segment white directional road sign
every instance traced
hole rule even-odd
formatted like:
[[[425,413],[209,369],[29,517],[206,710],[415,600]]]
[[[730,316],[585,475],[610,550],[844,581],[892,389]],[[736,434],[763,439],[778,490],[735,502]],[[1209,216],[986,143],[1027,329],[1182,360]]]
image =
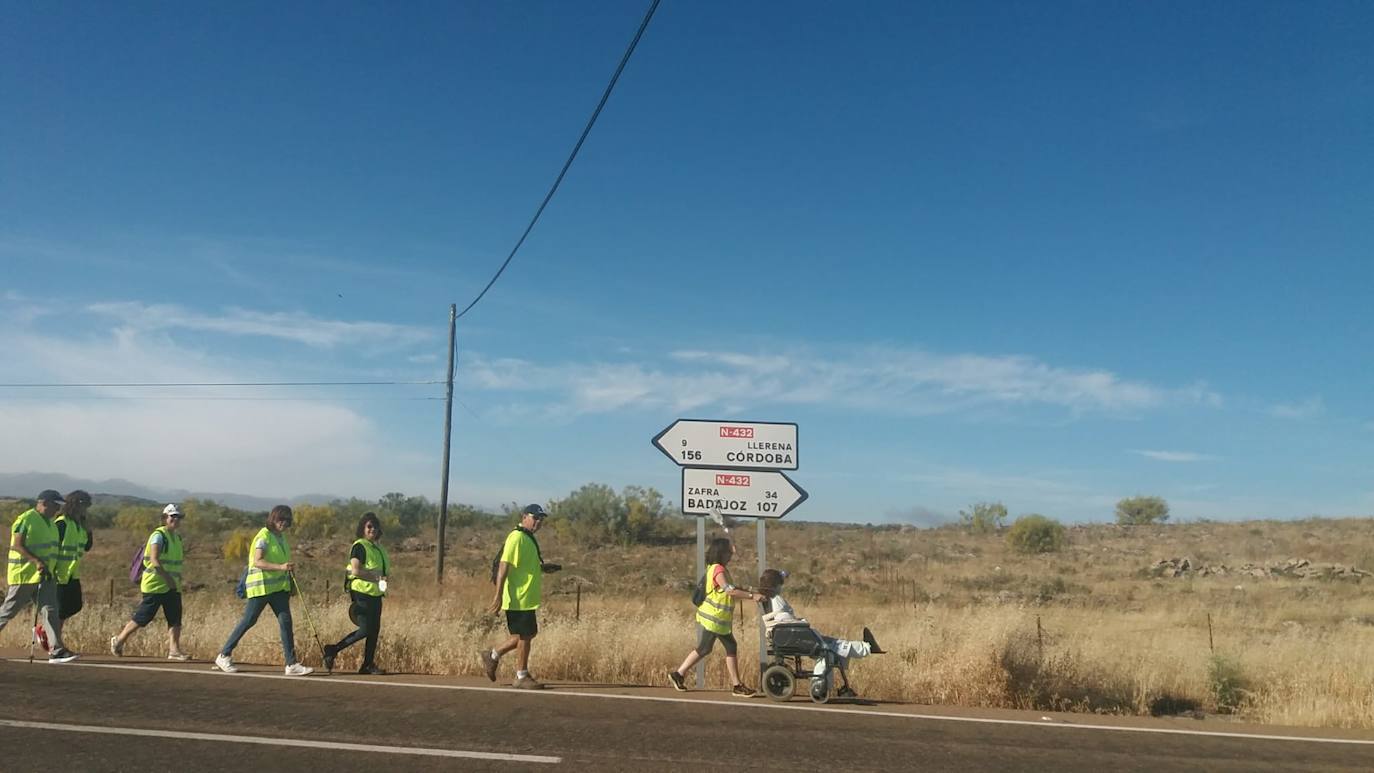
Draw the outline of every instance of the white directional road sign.
[[[652,439],[653,444],[679,465],[685,467],[710,467],[739,469],[794,470],[798,468],[797,427],[796,423],[744,422],[679,419]]]
[[[743,471],[727,469],[683,468],[682,473],[682,511],[689,515],[709,515],[712,508],[718,508],[723,515],[762,518],[781,518],[808,498],[808,494],[783,473],[774,471]]]

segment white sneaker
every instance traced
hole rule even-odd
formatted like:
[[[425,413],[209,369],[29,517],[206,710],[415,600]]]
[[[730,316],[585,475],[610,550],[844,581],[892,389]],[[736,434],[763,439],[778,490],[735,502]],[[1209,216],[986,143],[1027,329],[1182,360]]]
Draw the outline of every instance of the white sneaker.
[[[215,658],[215,666],[220,670],[226,673],[235,673],[239,670],[233,663],[230,657],[223,654],[218,654]]]
[[[313,668],[302,665],[298,662],[285,667],[285,676],[304,676],[313,673]]]
[[[169,652],[167,657],[170,660],[183,662],[191,660],[188,654],[181,652]]]
[[[123,643],[119,642],[117,634],[110,638],[110,650],[112,654],[117,657],[122,657]]]

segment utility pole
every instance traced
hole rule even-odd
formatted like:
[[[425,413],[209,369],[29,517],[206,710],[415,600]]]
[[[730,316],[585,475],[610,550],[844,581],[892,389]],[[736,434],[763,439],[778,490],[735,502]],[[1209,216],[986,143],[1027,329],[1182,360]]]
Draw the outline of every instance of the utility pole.
[[[450,471],[450,454],[455,356],[456,320],[456,304],[450,304],[448,360],[446,387],[446,396],[439,519],[437,529],[438,537],[436,571],[436,581],[441,586],[443,581],[446,529],[448,510],[448,495]]]

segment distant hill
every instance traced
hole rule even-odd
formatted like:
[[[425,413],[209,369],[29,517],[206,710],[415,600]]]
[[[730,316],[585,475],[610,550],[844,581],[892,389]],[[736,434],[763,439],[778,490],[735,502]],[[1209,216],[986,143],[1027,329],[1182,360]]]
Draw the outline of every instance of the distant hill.
[[[65,493],[75,489],[82,489],[92,493],[97,500],[109,499],[130,504],[149,504],[177,502],[190,498],[207,499],[234,508],[251,511],[265,511],[278,504],[324,503],[340,497],[323,494],[308,494],[287,498],[271,498],[226,492],[205,492],[180,489],[159,489],[122,479],[95,480],[78,478],[60,473],[27,472],[23,473],[0,473],[0,498],[32,498],[41,490],[52,488]]]

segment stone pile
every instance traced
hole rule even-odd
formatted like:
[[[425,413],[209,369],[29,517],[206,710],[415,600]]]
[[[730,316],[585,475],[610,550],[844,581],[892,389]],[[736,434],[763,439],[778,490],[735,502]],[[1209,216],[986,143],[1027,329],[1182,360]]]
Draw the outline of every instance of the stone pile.
[[[1173,558],[1157,561],[1147,569],[1150,576],[1163,578],[1192,576],[1197,577],[1238,577],[1343,580],[1359,582],[1366,577],[1374,576],[1373,573],[1350,566],[1325,563],[1314,563],[1306,559],[1291,558],[1285,561],[1274,561],[1261,564],[1249,563],[1234,567],[1221,564],[1200,565],[1187,558]]]

